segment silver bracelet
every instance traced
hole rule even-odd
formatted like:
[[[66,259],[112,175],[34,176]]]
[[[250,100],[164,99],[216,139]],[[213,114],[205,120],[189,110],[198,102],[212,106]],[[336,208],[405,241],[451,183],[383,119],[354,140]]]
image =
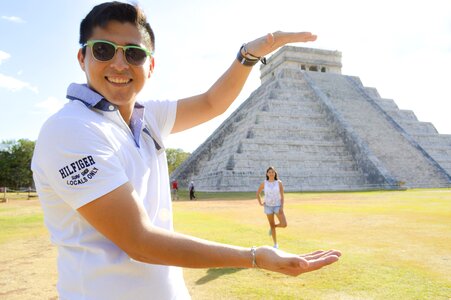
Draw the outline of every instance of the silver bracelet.
[[[255,246],[254,245],[251,249],[252,261],[252,268],[258,268],[258,266],[256,260],[256,251],[257,247]]]

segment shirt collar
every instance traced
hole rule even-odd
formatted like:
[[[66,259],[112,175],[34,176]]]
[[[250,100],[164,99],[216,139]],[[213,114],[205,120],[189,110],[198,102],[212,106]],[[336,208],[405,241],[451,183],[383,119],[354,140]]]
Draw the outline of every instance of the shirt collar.
[[[111,103],[98,93],[89,88],[87,84],[81,84],[71,83],[67,90],[67,98],[71,100],[76,100],[80,101],[85,104],[89,108],[95,108],[105,112],[113,112],[118,110],[117,106]],[[130,122],[130,128],[134,138],[137,147],[140,147],[140,134],[143,129],[144,120],[144,113],[145,107],[136,101]],[[147,129],[143,131],[151,136]]]
[[[89,88],[86,84],[81,84],[71,83],[67,90],[67,98],[71,100],[78,100],[85,104],[88,108],[96,108],[103,111],[116,111],[117,107],[106,100],[103,96]]]

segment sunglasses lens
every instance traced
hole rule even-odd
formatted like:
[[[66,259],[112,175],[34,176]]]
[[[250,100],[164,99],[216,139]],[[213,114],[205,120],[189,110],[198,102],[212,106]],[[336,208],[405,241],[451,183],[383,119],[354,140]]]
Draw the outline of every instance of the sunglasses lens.
[[[143,65],[146,60],[147,56],[146,52],[144,50],[137,48],[128,48],[125,53],[126,59],[130,64],[135,65]]]
[[[90,43],[92,49],[92,53],[95,59],[99,61],[107,61],[111,60],[115,56],[117,48],[122,48],[125,52],[125,57],[128,63],[133,65],[140,66],[144,64],[147,58],[147,54],[146,50],[141,48],[137,46],[116,46],[111,43],[103,41],[94,41]]]
[[[113,58],[115,54],[116,51],[114,46],[110,44],[103,42],[95,42],[92,46],[92,52],[95,58],[100,61],[107,61]]]

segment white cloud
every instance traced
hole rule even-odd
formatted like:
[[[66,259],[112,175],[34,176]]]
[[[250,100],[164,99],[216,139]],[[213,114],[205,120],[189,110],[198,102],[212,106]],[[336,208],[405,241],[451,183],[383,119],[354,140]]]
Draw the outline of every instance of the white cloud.
[[[15,16],[2,16],[1,18],[8,21],[16,23],[25,23],[25,22],[22,18]]]
[[[10,54],[0,50],[0,64],[1,64],[3,60],[9,59],[11,56]]]
[[[47,98],[47,99],[36,104],[35,107],[39,108],[41,109],[40,113],[45,113],[52,114],[56,112],[63,107],[63,106],[66,102],[67,101],[60,100],[55,97],[51,97],[53,96]]]
[[[13,92],[19,91],[23,89],[27,89],[32,91],[37,94],[38,90],[36,86],[32,86],[31,84],[17,79],[0,73],[0,88],[3,88]]]

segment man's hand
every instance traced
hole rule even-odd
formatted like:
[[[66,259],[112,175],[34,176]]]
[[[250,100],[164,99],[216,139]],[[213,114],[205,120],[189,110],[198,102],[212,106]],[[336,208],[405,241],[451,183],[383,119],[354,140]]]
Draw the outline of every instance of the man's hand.
[[[251,54],[258,57],[262,57],[267,55],[281,47],[289,43],[306,42],[315,41],[318,37],[309,32],[288,32],[276,31],[276,32],[268,34],[246,44],[247,51]]]
[[[283,251],[266,246],[257,248],[256,255],[256,262],[258,267],[264,269],[293,276],[297,276],[303,273],[314,271],[337,261],[341,255],[341,252],[336,250],[331,250],[327,251],[319,250],[308,254],[296,255],[284,252]]]

